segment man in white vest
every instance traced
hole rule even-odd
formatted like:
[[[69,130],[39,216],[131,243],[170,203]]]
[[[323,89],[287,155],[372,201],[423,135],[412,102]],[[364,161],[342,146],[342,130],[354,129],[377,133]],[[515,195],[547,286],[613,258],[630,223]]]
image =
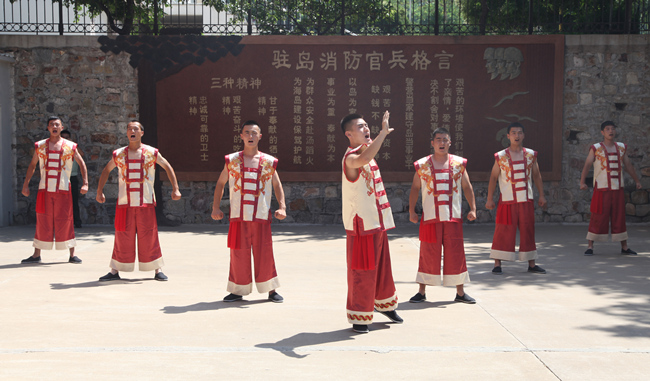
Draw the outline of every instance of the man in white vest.
[[[494,236],[490,256],[496,263],[491,273],[498,275],[503,273],[501,266],[502,260],[509,261],[519,260],[528,262],[528,272],[545,275],[546,271],[535,263],[538,256],[536,248],[534,227],[535,223],[534,212],[533,181],[539,193],[538,206],[542,208],[546,206],[542,180],[537,161],[537,152],[523,147],[524,133],[524,126],[516,122],[507,126],[507,137],[510,143],[509,147],[494,154],[495,160],[489,181],[486,208],[492,210],[495,206],[493,197],[497,182],[499,183],[500,197],[497,212]],[[518,256],[515,250],[515,245],[517,229],[519,229],[520,240]]]
[[[120,280],[119,271],[134,272],[136,253],[136,235],[137,241],[138,267],[140,271],[155,271],[154,280],[167,281],[168,277],[161,270],[164,263],[159,242],[155,207],[156,203],[154,191],[155,165],[157,164],[165,170],[172,186],[171,200],[179,200],[181,196],[174,170],[166,159],[155,148],[142,143],[141,139],[144,134],[144,127],[137,120],[127,124],[127,134],[129,145],[113,151],[113,159],[108,162],[100,176],[96,199],[100,204],[105,202],[103,189],[112,170],[118,167],[118,197],[115,216],[115,233],[114,248],[110,265],[111,271],[98,279],[102,281]]]
[[[69,250],[69,263],[76,263],[83,262],[74,253],[76,242],[74,230],[72,199],[70,188],[70,179],[73,161],[77,162],[83,179],[83,184],[79,192],[85,194],[88,189],[88,183],[86,167],[83,159],[77,151],[77,144],[61,137],[61,133],[64,129],[61,119],[55,115],[48,119],[47,126],[50,135],[48,139],[41,140],[35,143],[35,151],[28,167],[21,194],[27,197],[30,195],[29,184],[38,164],[40,168],[40,179],[37,197],[36,210],[36,231],[33,243],[34,251],[33,255],[21,261],[22,264],[41,263],[41,250]]]
[[[348,294],[347,299],[347,317],[354,331],[360,333],[369,333],[368,325],[373,322],[373,310],[378,311],[396,323],[402,323],[403,319],[396,313],[397,303],[396,289],[393,281],[388,239],[386,231],[395,227],[391,210],[378,166],[374,159],[388,134],[394,130],[389,127],[389,114],[387,110],[383,116],[381,131],[374,140],[370,137],[369,126],[360,114],[350,114],[341,120],[341,127],[350,144],[342,160],[342,217],[347,237],[346,249]]]
[[[590,210],[591,214],[587,237],[588,247],[584,254],[588,256],[593,255],[593,249],[594,241],[607,242],[611,224],[611,241],[621,241],[621,255],[634,255],[638,254],[627,246],[628,235],[626,230],[624,184],[622,173],[623,167],[632,177],[636,184],[636,189],[642,189],[640,181],[628,157],[626,144],[615,141],[616,135],[616,125],[611,121],[606,121],[601,124],[601,132],[604,141],[590,146],[588,156],[582,171],[580,181],[580,187],[583,191],[588,189],[585,180],[590,167],[594,166],[593,184],[594,188]]]
[[[220,221],[225,215],[219,208],[226,183],[229,183],[230,205],[228,244],[230,251],[230,270],[227,290],[230,294],[223,298],[224,302],[239,301],[252,292],[253,278],[251,267],[251,249],[255,268],[255,282],[258,293],[268,293],[268,300],[277,303],[283,302],[283,298],[275,290],[280,286],[274,261],[271,230],[271,197],[274,189],[279,208],[274,212],[275,219],[282,220],[287,216],[283,188],[278,174],[276,170],[278,161],[275,157],[259,151],[258,147],[262,134],[257,122],[250,120],[243,124],[240,136],[244,145],[243,151],[233,153],[225,156],[225,164],[215,188],[213,203],[212,218]]]
[[[455,301],[471,304],[476,300],[464,292],[464,284],[470,281],[467,269],[464,248],[462,222],[462,197],[464,193],[470,208],[467,218],[470,222],[476,219],[476,208],[473,190],[466,168],[467,159],[449,153],[451,142],[449,131],[443,128],[439,128],[434,131],[431,143],[435,153],[414,162],[415,172],[409,198],[409,207],[410,221],[414,223],[420,222],[420,252],[418,272],[416,278],[419,285],[419,292],[409,300],[413,303],[419,303],[426,300],[425,285],[440,286],[456,286]],[[421,190],[423,206],[422,221],[414,210]],[[441,261],[443,246],[444,248],[444,275],[441,275]]]

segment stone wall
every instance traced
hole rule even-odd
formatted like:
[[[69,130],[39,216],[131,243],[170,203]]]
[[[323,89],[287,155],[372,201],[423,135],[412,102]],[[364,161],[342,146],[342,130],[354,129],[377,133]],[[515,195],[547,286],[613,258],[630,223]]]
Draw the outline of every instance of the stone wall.
[[[14,224],[35,223],[35,205],[39,174],[35,173],[30,184],[31,194],[28,199],[20,194],[27,168],[34,151],[34,142],[50,136],[45,127],[48,115],[59,115],[65,127],[71,131],[83,154],[89,173],[90,191],[87,196],[80,199],[80,212],[84,223],[111,223],[117,190],[115,172],[111,177],[104,193],[114,204],[101,207],[95,200],[97,183],[102,170],[111,157],[112,151],[119,146],[127,144],[126,131],[126,122],[138,116],[137,72],[128,64],[129,57],[125,54],[117,55],[101,52],[96,37],[23,36],[0,36],[0,52],[13,56],[16,62],[14,70],[15,114],[14,153],[17,185]]]
[[[650,222],[650,207],[648,196],[650,189],[650,85],[650,36],[625,36],[566,36],[565,62],[563,170],[562,181],[546,187],[553,203],[548,212],[550,221],[580,222],[589,220],[589,203],[591,199],[591,183],[589,191],[579,191],[579,179],[589,147],[593,143],[601,141],[600,124],[607,119],[617,123],[617,140],[628,144],[628,155],[642,184],[642,190],[636,190],[634,182],[628,174],[624,173],[627,217],[628,222]]]
[[[47,136],[44,121],[49,114],[60,114],[65,124],[76,136],[89,167],[90,191],[81,202],[82,219],[88,224],[112,222],[116,195],[116,173],[112,174],[104,191],[109,201],[105,206],[94,201],[98,178],[105,163],[110,159],[112,150],[126,144],[125,127],[127,121],[138,116],[137,72],[128,65],[129,53],[104,53],[95,37],[49,37],[0,36],[0,52],[16,57],[14,85],[16,111],[14,135],[16,182],[21,185],[33,150],[33,142]],[[650,186],[650,144],[648,140],[650,133],[650,38],[642,36],[567,36],[565,51],[565,80],[562,181],[545,183],[545,192],[549,205],[547,210],[536,209],[536,220],[542,222],[588,222],[591,191],[579,190],[579,178],[589,145],[601,140],[599,125],[603,120],[614,120],[619,126],[619,140],[628,143],[630,158],[643,185],[643,190],[636,190],[630,176],[625,173],[628,222],[650,222],[650,204],[647,197]],[[285,183],[288,217],[284,223],[340,224],[341,220],[340,183]],[[184,182],[180,184],[183,199],[175,202],[169,201],[170,186],[163,183],[164,213],[170,220],[185,223],[206,223],[212,221],[210,217],[214,182]],[[408,200],[410,183],[388,183],[386,189],[398,225],[408,223]],[[13,219],[16,224],[33,223],[37,179],[31,181],[32,195],[29,199],[20,195],[20,186],[16,192],[16,212]],[[493,223],[495,212],[484,209],[487,192],[487,182],[474,182],[479,223]],[[221,208],[228,211],[227,190]]]

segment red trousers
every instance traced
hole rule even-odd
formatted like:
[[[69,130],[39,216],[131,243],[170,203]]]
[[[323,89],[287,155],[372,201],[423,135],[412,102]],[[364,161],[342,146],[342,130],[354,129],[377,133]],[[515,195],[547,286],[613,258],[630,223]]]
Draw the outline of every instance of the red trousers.
[[[53,246],[57,250],[65,250],[76,246],[74,227],[72,203],[72,197],[70,192],[48,192],[44,190],[39,190],[37,197],[36,229],[33,243],[33,247],[42,250],[52,250]]]
[[[273,253],[271,229],[271,222],[251,222],[243,221],[240,227],[240,249],[230,249],[230,270],[227,291],[237,295],[249,295],[252,291],[252,284],[253,278],[251,266],[251,249],[252,251],[255,272],[255,281],[258,292],[263,293],[274,290],[280,286],[276,271]]]
[[[348,323],[368,325],[372,323],[373,317],[373,312],[375,308],[379,311],[391,311],[397,309],[397,302],[396,289],[393,280],[388,240],[386,232],[380,232],[373,235],[376,267],[372,270],[353,270],[351,266],[354,240],[354,236],[349,233],[347,235],[347,281],[348,285],[347,308]]]
[[[126,207],[126,222],[124,231],[115,231],[114,247],[110,267],[119,271],[134,271],[136,254],[136,234],[137,236],[138,266],[140,271],[151,271],[162,267],[164,263],[159,242],[158,235],[155,207],[152,206],[148,207]]]
[[[533,201],[509,204],[504,204],[500,202],[497,211],[497,221],[501,221],[508,220],[509,223],[496,223],[492,246],[490,254],[490,258],[509,261],[513,261],[518,260],[525,261],[537,259],[537,253],[535,241],[535,232],[534,205]],[[519,230],[520,241],[518,256],[515,251],[516,235],[518,228]],[[510,219],[499,214],[510,212]]]
[[[590,221],[588,229],[587,239],[592,241],[607,242],[610,230],[610,221],[611,223],[611,240],[615,242],[627,240],[628,236],[626,229],[625,204],[624,191],[621,189],[612,191],[595,191],[592,200]]]
[[[435,286],[455,286],[464,284],[470,281],[467,269],[464,249],[463,232],[462,223],[458,222],[438,222],[422,227],[436,230],[437,243],[420,242],[420,249],[419,266],[416,281],[417,283]],[[441,276],[441,260],[444,259],[444,276]],[[442,255],[443,248],[444,246],[444,257]]]

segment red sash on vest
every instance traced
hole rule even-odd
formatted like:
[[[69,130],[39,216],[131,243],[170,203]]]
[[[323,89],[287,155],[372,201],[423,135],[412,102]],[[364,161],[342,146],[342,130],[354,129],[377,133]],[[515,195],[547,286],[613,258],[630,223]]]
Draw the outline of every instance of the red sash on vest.
[[[603,200],[603,192],[595,189],[594,190],[590,207],[590,212],[594,214],[602,214],[603,212],[602,208]]]
[[[232,219],[229,223],[229,228],[227,242],[227,247],[231,249],[237,250],[241,249],[241,221],[232,221]]]
[[[374,234],[360,235],[363,230],[363,222],[360,217],[355,216],[354,221],[354,230],[353,251],[351,261],[351,266],[352,270],[372,270],[376,269],[375,260],[374,239],[373,238]]]
[[[36,207],[36,213],[43,214],[47,213],[46,212],[45,203],[45,192],[46,190],[41,191],[39,190],[37,194]]]
[[[501,202],[499,202],[497,210],[497,214],[496,221],[497,224],[512,225],[512,213],[511,208],[512,204],[508,204]]]
[[[435,223],[423,224],[421,220],[419,230],[419,237],[420,241],[428,243],[437,243],[437,235],[435,225]]]
[[[118,231],[122,232],[126,230],[127,210],[129,208],[121,208],[116,206],[115,220],[114,221],[115,230]]]

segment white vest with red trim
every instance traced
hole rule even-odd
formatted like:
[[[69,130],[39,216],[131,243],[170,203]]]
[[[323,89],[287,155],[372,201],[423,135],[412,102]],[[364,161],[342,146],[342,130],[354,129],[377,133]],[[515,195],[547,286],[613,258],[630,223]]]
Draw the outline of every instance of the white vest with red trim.
[[[259,152],[259,163],[257,168],[252,168],[244,167],[244,159],[243,152],[239,151],[225,156],[229,177],[230,201],[230,220],[235,221],[267,221],[270,217],[271,200],[273,188],[272,185],[272,178],[277,166],[278,159],[270,155]]]
[[[617,142],[615,147],[617,151],[611,152],[607,151],[605,145],[601,143],[596,143],[590,147],[594,152],[594,188],[600,190],[617,190],[623,188],[622,171],[622,160],[628,147],[623,143]]]
[[[449,165],[447,169],[434,169],[433,163],[431,154],[413,163],[421,182],[423,216],[422,221],[426,223],[450,221],[462,221],[462,176],[466,167],[467,159],[457,156],[449,154]]]
[[[118,169],[119,175],[118,202],[118,206],[129,207],[143,207],[155,205],[154,183],[155,177],[155,167],[158,153],[158,149],[147,145],[141,144],[142,152],[140,157],[136,159],[130,159],[128,156],[128,146],[117,149],[113,153],[113,159]]]
[[[39,190],[45,190],[48,192],[65,192],[69,190],[70,177],[76,148],[77,144],[68,140],[61,138],[62,142],[60,151],[49,151],[49,139],[42,140],[35,143],[35,148],[39,159],[40,171],[40,175]]]
[[[532,175],[532,167],[538,152],[529,149],[523,148],[523,160],[519,161],[512,161],[509,148],[495,153],[495,158],[500,168],[500,174],[498,179],[501,196],[500,202],[513,203],[527,202],[533,200]]]
[[[374,159],[367,164],[359,168],[359,175],[355,181],[348,180],[345,174],[345,160],[349,155],[358,151],[362,146],[355,148],[348,148],[343,158],[342,191],[342,217],[344,226],[347,231],[355,232],[354,220],[357,216],[362,220],[364,231],[360,232],[362,234],[369,234],[394,228],[395,226],[392,213],[378,166]]]

